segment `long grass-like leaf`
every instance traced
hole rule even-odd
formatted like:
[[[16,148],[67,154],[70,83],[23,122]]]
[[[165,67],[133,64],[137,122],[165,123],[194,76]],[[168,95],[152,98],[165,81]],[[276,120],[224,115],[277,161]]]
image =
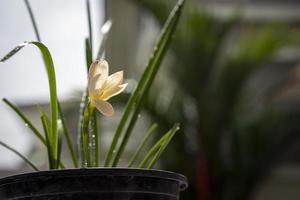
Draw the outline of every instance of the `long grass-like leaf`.
[[[168,145],[174,136],[175,134],[179,129],[179,124],[175,124],[171,130],[169,132],[168,136],[161,146],[158,151],[153,158],[147,167],[149,169],[151,169],[156,163],[162,154],[165,150]]]
[[[64,133],[64,128],[61,120],[58,120],[58,157],[56,161],[56,168],[59,168],[59,164],[61,160],[62,142],[63,142],[62,137],[63,131]]]
[[[99,165],[100,153],[99,148],[100,150],[99,143],[99,133],[98,126],[97,113],[95,109],[92,113],[91,122],[92,122],[91,127],[92,128],[91,133],[91,147],[92,161],[93,167],[98,167]]]
[[[83,121],[84,117],[84,112],[88,102],[88,93],[87,89],[83,92],[80,104],[79,113],[78,128],[77,135],[78,133],[78,138],[77,140],[79,149],[78,149],[81,160],[81,165],[83,168],[85,164],[84,157],[82,138]],[[86,64],[87,73],[89,70],[89,68],[92,62],[92,54],[90,45],[90,41],[87,37],[85,40]]]
[[[36,171],[39,171],[39,169],[28,159],[18,151],[12,147],[1,141],[0,140],[0,145],[16,154],[17,155],[30,166]]]
[[[52,153],[52,148],[50,143],[49,134],[49,125],[47,121],[47,117],[45,115],[41,114],[40,118],[42,123],[45,135],[46,140],[47,152],[49,165],[49,169],[54,169],[54,161]]]
[[[65,120],[65,118],[62,110],[61,107],[60,103],[58,101],[58,109],[61,121],[62,122],[63,132],[67,141],[68,148],[71,156],[74,167],[77,168],[78,166],[78,162],[76,154],[74,148],[74,146],[69,133]]]
[[[24,0],[27,10],[30,16],[31,21],[33,26],[36,37],[39,42],[41,42],[40,34],[39,33],[36,22],[32,9],[30,5],[29,0]]]
[[[40,113],[40,117],[43,127],[45,135],[46,141],[47,153],[48,151],[49,167],[51,163],[51,169],[55,169],[59,167],[58,166],[62,169],[66,168],[65,167],[65,166],[61,160],[59,159],[54,159],[53,154],[53,152],[51,144],[49,138],[49,133],[51,128],[50,121],[46,113],[43,109],[42,107],[38,106],[38,109]],[[60,158],[60,149],[58,149],[58,155]],[[61,146],[61,141],[58,141],[58,148],[60,144]],[[62,128],[61,126],[60,129]]]
[[[87,91],[86,91],[82,94],[81,103],[80,101],[79,116],[78,125],[77,136],[78,150],[79,151],[78,154],[81,160],[81,166],[84,167],[84,152],[83,154],[82,132],[83,124],[84,112],[87,105],[88,100],[87,95]]]
[[[101,60],[104,56],[105,47],[108,36],[108,34],[110,31],[112,25],[112,21],[111,20],[107,20],[103,25],[101,29],[100,33],[102,37],[100,43],[97,55],[96,60]]]
[[[86,0],[87,15],[88,19],[88,23],[89,37],[90,42],[91,52],[93,52],[93,40],[92,25],[92,21],[90,1],[88,0]]]
[[[28,128],[32,129],[31,130],[36,136],[43,144],[46,144],[46,142],[43,136],[42,135],[29,119],[25,116],[17,106],[13,104],[8,100],[4,98],[3,99],[3,100],[17,115],[21,118]]]
[[[153,124],[147,132],[144,137],[142,141],[136,150],[129,162],[128,167],[132,167],[132,166],[141,152],[142,148],[143,148],[149,139],[152,135],[156,131],[158,126],[157,124]]]
[[[87,73],[89,69],[89,68],[92,63],[92,55],[91,44],[89,38],[86,38],[85,41],[85,49],[86,57],[86,61]]]
[[[82,126],[81,134],[82,142],[82,147],[83,153],[82,157],[83,161],[83,167],[92,167],[91,161],[90,146],[90,141],[89,128],[89,124],[91,116],[92,111],[90,108],[89,102],[84,111],[83,121]]]
[[[0,62],[4,62],[13,56],[18,52],[24,47],[28,45],[30,43],[26,42],[24,42],[22,43],[17,46],[6,55],[2,58],[1,58]]]
[[[89,134],[89,126],[90,116],[88,102],[88,93],[87,88],[83,94],[82,99],[80,104],[79,119],[78,140],[80,149],[81,161],[81,166],[84,167],[90,166],[91,168],[91,162],[89,148],[90,139]],[[89,68],[92,62],[92,51],[90,41],[87,37],[85,41],[86,58],[86,62],[87,72],[89,71]]]
[[[153,146],[149,151],[144,158],[140,163],[138,166],[138,168],[145,168],[147,164],[150,160],[155,154],[163,144],[164,142],[168,137],[170,133],[169,131],[163,135]]]
[[[113,151],[117,152],[112,164],[112,166],[116,166],[121,156],[122,155],[130,137],[132,131],[138,118],[140,112],[144,101],[156,75],[159,68],[161,62],[168,48],[182,11],[184,0],[179,0],[169,16],[162,30],[161,34],[157,43],[154,49],[154,52],[148,63],[148,64],[140,80],[136,89],[130,99],[128,103],[119,125],[114,136],[111,147],[108,153],[106,161],[106,166],[108,166],[113,155]],[[120,147],[116,151],[116,146],[128,119],[130,112],[133,108],[135,103],[137,105],[135,110],[130,121],[121,143]]]
[[[4,98],[3,101],[13,110],[14,110],[17,115],[23,120],[27,127],[29,127],[39,140],[48,148],[46,142],[46,140],[38,130],[32,123],[21,111],[17,106],[13,104],[8,100]],[[60,163],[60,167],[63,168],[65,168],[63,163]]]
[[[3,62],[8,59],[14,55],[21,49],[29,44],[31,44],[35,45],[39,49],[42,54],[43,60],[46,68],[48,79],[50,95],[50,99],[51,119],[51,126],[52,126],[50,135],[51,145],[53,148],[53,155],[56,160],[57,160],[58,156],[58,141],[57,124],[58,114],[57,97],[56,84],[55,71],[53,62],[52,57],[48,49],[43,43],[37,42],[24,42],[16,47],[10,52],[0,60],[2,62]]]

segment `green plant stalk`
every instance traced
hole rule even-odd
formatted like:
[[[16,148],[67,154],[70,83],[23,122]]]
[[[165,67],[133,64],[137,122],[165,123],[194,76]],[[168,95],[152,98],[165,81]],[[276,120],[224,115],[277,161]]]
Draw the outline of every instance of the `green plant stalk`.
[[[152,157],[153,157],[160,147],[164,142],[166,140],[170,133],[170,131],[169,131],[166,133],[157,141],[146,155],[143,160],[142,160],[138,166],[138,168],[145,168],[146,165]]]
[[[49,165],[50,169],[56,169],[56,160],[53,155],[54,149],[53,151],[53,146],[51,144],[50,134],[52,130],[51,129],[51,123],[46,113],[42,107],[38,105],[38,107],[37,105],[40,114],[43,127],[44,128],[45,136],[47,144],[47,148],[49,160]]]
[[[93,166],[95,167],[99,167],[100,154],[99,141],[99,133],[98,126],[97,113],[95,109],[94,108],[92,115],[92,142],[93,158]]]
[[[84,161],[84,156],[83,149],[80,148],[83,147],[82,140],[82,130],[83,126],[84,112],[88,102],[88,93],[87,89],[83,92],[80,104],[79,114],[78,127],[78,132],[77,130],[78,136],[78,146],[80,147],[79,150],[79,154],[81,158],[82,165],[83,167]],[[90,46],[90,41],[87,37],[85,40],[86,65],[87,73],[89,70],[89,68],[92,62],[92,54]]]
[[[84,113],[85,108],[87,107],[88,97],[87,92],[88,94],[87,88],[84,94],[83,94],[80,106],[80,110],[79,117],[80,115],[79,123],[78,127],[79,127],[78,135],[79,139],[78,138],[79,143],[82,143],[78,146],[83,146],[81,137],[81,133],[83,125]],[[99,55],[103,55],[105,42],[111,26],[111,21],[107,21],[103,26],[101,30],[102,36],[103,36],[100,45],[98,53]],[[89,71],[89,68],[92,63],[92,53],[90,40],[87,37],[85,41],[86,58],[86,62],[87,72]],[[98,152],[95,156],[97,157],[96,159],[96,163],[99,163],[99,158],[100,154],[99,154],[99,138],[94,137],[96,138],[91,138],[96,140],[91,142],[96,144],[96,150],[94,151]],[[97,126],[93,126],[93,127],[98,133],[98,126],[97,121],[96,123],[97,118],[93,117],[93,124]],[[84,156],[83,149],[80,153],[83,160]],[[86,161],[81,161],[83,163]]]
[[[87,92],[85,91],[82,96],[81,102],[80,105],[79,114],[78,131],[78,136],[77,140],[78,144],[78,155],[80,155],[81,160],[81,164],[83,167],[84,159],[84,155],[82,147],[83,147],[82,142],[82,134],[83,125],[84,113],[86,106],[86,105],[88,101]]]
[[[141,152],[142,149],[148,141],[151,135],[152,137],[153,133],[157,130],[158,125],[156,124],[157,123],[153,124],[147,132],[145,136],[135,152],[130,160],[128,164],[128,167],[132,167],[132,166]]]
[[[126,106],[126,108],[120,122],[116,131],[108,152],[106,157],[104,167],[108,167],[110,163],[114,153],[116,150],[116,146],[121,136],[121,134],[125,126],[132,109],[135,104],[136,104],[139,97],[144,95],[144,89],[147,85],[152,83],[148,81],[152,73],[153,77],[153,71],[158,71],[153,69],[160,67],[157,65],[153,65],[154,61],[157,60],[156,57],[163,57],[163,55],[158,56],[162,49],[166,50],[171,38],[172,34],[170,32],[174,31],[181,13],[182,7],[185,0],[180,0],[172,11],[165,24],[158,41],[153,54],[149,61],[149,62],[134,92],[131,96]],[[118,158],[114,163],[117,163]],[[121,149],[125,149],[122,146]],[[127,142],[123,142],[124,144]],[[118,153],[121,154],[123,153]]]
[[[78,162],[77,157],[75,151],[73,147],[73,144],[67,127],[66,124],[64,115],[62,111],[60,103],[58,101],[58,109],[62,124],[63,128],[63,132],[67,141],[68,148],[72,159],[73,164],[75,168],[78,168]]]
[[[0,140],[0,145],[16,154],[18,156],[25,162],[35,170],[35,171],[39,171],[39,169],[28,159],[24,156],[21,154],[23,153],[21,153],[12,147],[1,141]]]
[[[60,167],[61,169],[65,169],[65,165],[63,163],[59,158],[56,160],[54,159],[50,144],[48,129],[52,127],[49,124],[50,122],[47,116],[45,114],[40,116],[41,120],[45,134],[46,140],[46,145],[48,154],[49,164],[49,168],[52,169],[58,169]],[[58,141],[59,146],[60,145],[61,141]],[[60,150],[59,148],[59,152],[60,154]]]
[[[40,116],[43,127],[45,135],[46,141],[46,143],[48,155],[49,169],[53,169],[55,168],[54,165],[55,165],[53,161],[54,159],[53,160],[52,150],[49,137],[49,132],[48,128],[49,129],[47,124],[47,120],[45,116],[43,115]]]
[[[149,65],[151,70],[149,73],[150,75],[146,81],[145,85],[141,88],[141,95],[137,103],[137,105],[133,115],[125,133],[120,146],[117,152],[114,160],[112,166],[117,166],[120,158],[124,151],[130,137],[133,129],[137,120],[143,104],[145,100],[151,86],[156,75],[163,58],[167,50],[172,38],[174,32],[181,14],[181,12],[184,1],[178,1],[177,5],[174,8],[168,18],[161,35],[152,57],[150,58]]]
[[[89,70],[89,68],[92,63],[92,53],[90,40],[91,39],[87,38],[85,40],[85,49],[86,57],[86,61],[87,73]]]
[[[24,0],[27,10],[30,16],[31,21],[33,26],[36,37],[39,42],[41,42],[40,34],[39,33],[35,19],[32,9],[28,0]]]
[[[90,153],[93,160],[92,166],[97,167],[99,166],[99,144],[98,139],[99,141],[98,133],[98,129],[97,116],[96,112],[93,111],[91,120],[92,124],[92,134],[95,135],[91,137],[89,142],[94,145],[95,145],[93,150],[93,148],[90,149]],[[92,53],[91,40],[87,39],[86,40],[86,57],[87,71],[89,71],[90,66],[92,63]],[[87,95],[85,101],[87,104],[88,100],[88,96]],[[87,89],[86,92],[87,93],[88,93]]]
[[[170,142],[174,136],[175,134],[179,129],[179,124],[175,124],[171,130],[170,131],[169,135],[160,147],[158,151],[147,167],[149,169],[151,169],[156,163],[160,157],[162,153],[163,153]]]
[[[81,145],[83,149],[82,154],[82,165],[91,167],[92,166],[98,166],[99,164],[99,145],[97,116],[93,109],[88,103],[88,94],[87,96],[88,91],[86,89],[86,91],[83,97],[82,96],[81,109],[82,109],[80,114],[82,119],[80,123],[81,130],[81,140],[82,144]],[[88,38],[85,40],[86,54],[86,61],[87,71],[89,71],[89,68],[92,63],[92,53],[90,40]],[[93,130],[94,137],[90,137],[89,132],[89,126],[90,118],[93,126],[91,127]],[[89,143],[94,144],[95,144],[95,148],[93,152],[93,148],[89,148]]]
[[[13,104],[8,100],[5,98],[3,98],[3,101],[18,115],[23,121],[27,126],[27,127],[31,129],[32,131],[41,142],[46,145],[46,142],[44,138],[40,132],[38,130],[31,122],[21,111],[17,106]]]
[[[91,10],[90,1],[88,0],[86,0],[87,15],[88,19],[88,25],[89,35],[90,47],[92,53],[93,51],[93,46],[92,44],[93,40],[92,27]]]
[[[96,145],[93,154],[94,152],[94,156],[93,160],[95,161],[94,166],[99,166],[100,157],[99,136],[99,131],[97,118],[97,114],[93,111],[92,124],[93,132],[96,133],[92,139],[91,143]],[[100,60],[104,54],[105,46],[107,38],[107,36],[111,28],[112,24],[113,23],[109,20],[104,23],[104,24],[101,28],[101,32],[102,38],[100,42],[100,43],[96,60]],[[86,57],[87,71],[89,71],[89,68],[92,63],[92,57],[93,59],[92,52],[92,46],[91,48],[92,39],[89,40],[87,37],[85,44],[86,42]],[[87,89],[85,95],[82,99],[82,105],[86,106],[88,100],[88,96],[87,94],[88,92]],[[90,12],[89,15],[89,27],[91,27],[91,21]],[[90,38],[92,38],[92,36],[90,33]],[[82,117],[83,115],[83,110],[82,112]],[[90,5],[86,6],[89,7],[89,6]]]
[[[58,157],[56,163],[56,168],[59,168],[59,165],[61,158],[62,142],[62,136],[63,128],[61,123],[59,127],[58,125]]]
[[[89,124],[91,116],[92,113],[95,108],[90,105],[92,104],[88,103],[84,111],[83,121],[82,126],[81,136],[82,140],[83,158],[83,167],[92,167],[91,159],[90,154],[90,150],[89,145],[91,141],[89,135]]]

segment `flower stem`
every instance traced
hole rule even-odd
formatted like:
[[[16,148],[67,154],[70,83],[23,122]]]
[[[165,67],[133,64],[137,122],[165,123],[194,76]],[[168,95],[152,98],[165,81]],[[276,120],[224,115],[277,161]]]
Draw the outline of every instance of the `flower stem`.
[[[82,128],[81,132],[82,138],[83,160],[82,158],[83,164],[82,162],[82,167],[90,167],[92,166],[89,148],[90,143],[89,130],[89,124],[92,112],[93,112],[94,108],[91,105],[89,101],[86,107],[85,106],[84,112]]]
[[[99,137],[98,118],[97,114],[96,109],[93,109],[91,119],[91,132],[90,149],[91,147],[90,151],[92,156],[92,163],[93,167],[99,167],[100,152],[99,149]]]

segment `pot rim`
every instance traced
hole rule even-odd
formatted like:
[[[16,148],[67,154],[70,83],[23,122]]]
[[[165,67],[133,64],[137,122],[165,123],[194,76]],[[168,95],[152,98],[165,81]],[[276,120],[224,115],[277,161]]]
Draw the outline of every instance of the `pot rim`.
[[[48,170],[33,172],[19,174],[6,177],[0,179],[0,187],[7,184],[12,182],[21,181],[27,179],[31,179],[36,177],[47,176],[52,176],[67,177],[76,176],[80,177],[81,176],[112,176],[116,175],[121,176],[133,176],[150,177],[155,178],[166,179],[174,181],[179,182],[180,188],[181,191],[185,190],[188,186],[188,180],[184,175],[169,171],[162,170],[156,169],[132,168],[116,167],[112,168],[100,167],[99,168],[95,167],[89,168],[74,168],[62,169]]]

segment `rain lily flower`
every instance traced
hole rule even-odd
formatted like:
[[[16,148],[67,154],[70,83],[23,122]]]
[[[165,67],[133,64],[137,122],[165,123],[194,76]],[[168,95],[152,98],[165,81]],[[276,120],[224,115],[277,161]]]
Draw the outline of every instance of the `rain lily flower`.
[[[96,61],[92,63],[89,70],[88,79],[88,84],[89,100],[92,106],[95,106],[103,115],[108,116],[113,116],[114,110],[111,104],[107,101],[112,97],[121,93],[126,87],[129,83],[123,83],[123,71],[117,72],[108,76],[109,71],[109,67],[108,63],[104,60],[100,61]]]

